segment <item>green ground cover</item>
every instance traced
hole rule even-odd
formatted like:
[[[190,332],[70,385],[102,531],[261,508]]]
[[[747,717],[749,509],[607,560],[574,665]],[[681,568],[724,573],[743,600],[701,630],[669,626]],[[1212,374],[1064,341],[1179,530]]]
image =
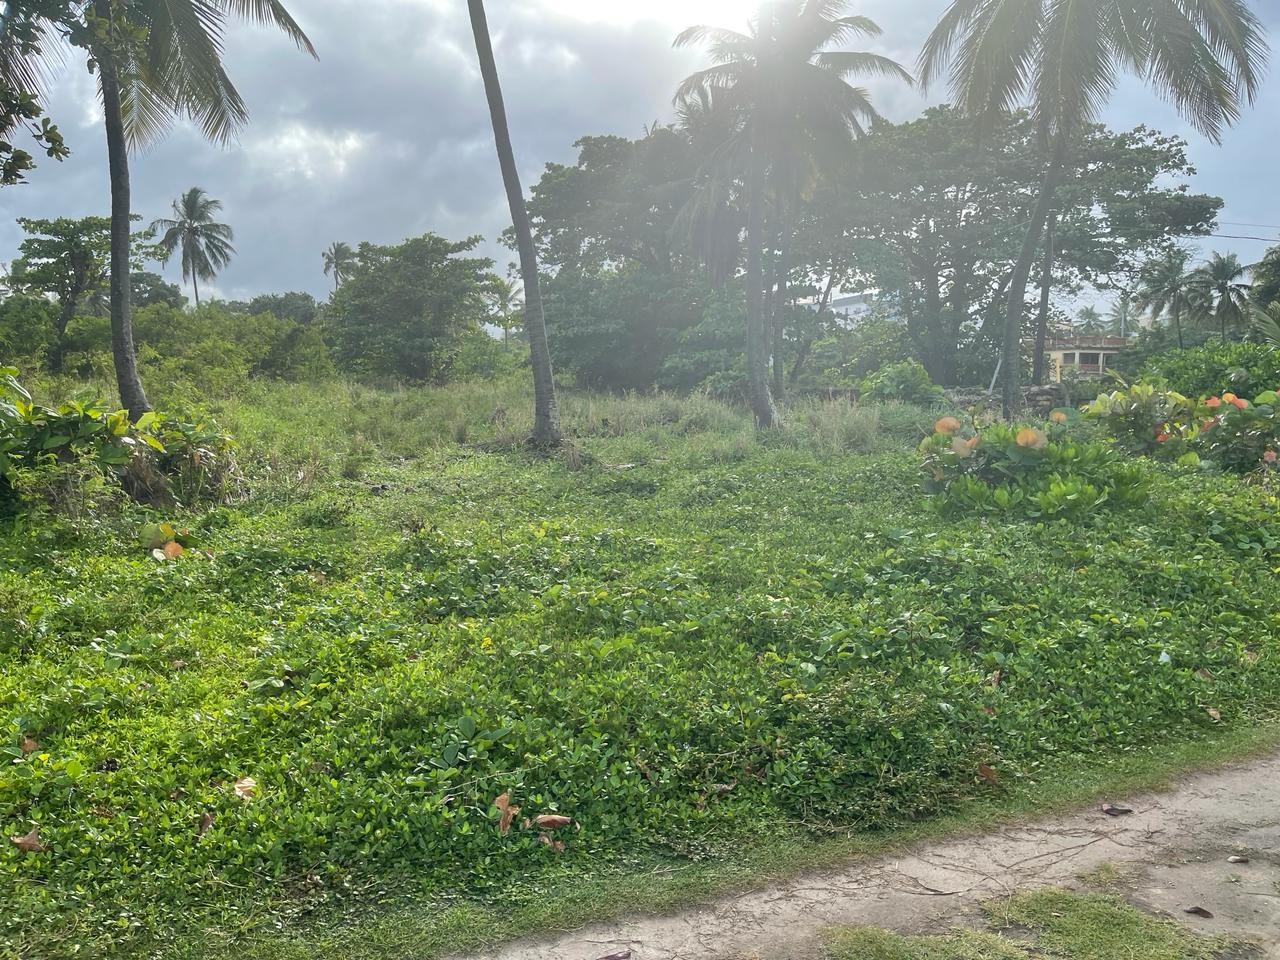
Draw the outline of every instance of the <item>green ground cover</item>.
[[[569,914],[590,913],[588,878],[682,875],[686,894],[729,882],[716,867],[766,850],[795,863],[863,836],[1038,792],[1073,768],[1104,771],[1159,745],[1170,764],[1187,755],[1176,744],[1252,743],[1280,707],[1280,594],[1274,589],[1280,533],[1271,496],[1235,478],[1147,462],[1151,502],[1048,523],[938,516],[920,489],[916,446],[935,416],[906,406],[798,408],[785,431],[756,438],[742,415],[705,400],[566,398],[575,444],[554,458],[519,449],[521,396],[490,387],[388,394],[365,390],[263,387],[214,411],[237,438],[253,495],[242,503],[188,514],[139,509],[14,524],[0,543],[0,751],[0,826],[42,849],[0,849],[0,951],[24,957],[225,950],[239,936],[258,942],[263,956],[360,956],[360,944],[327,928],[311,940],[296,931],[339,918],[417,915],[417,939],[373,954],[422,956],[547,920],[552,890],[575,889]],[[190,530],[182,556],[157,561],[138,534],[157,520]],[[594,909],[659,902],[663,894],[600,879]],[[499,796],[522,808],[503,832]],[[538,814],[573,818],[568,826],[538,829]],[[290,946],[267,938],[281,924]]]

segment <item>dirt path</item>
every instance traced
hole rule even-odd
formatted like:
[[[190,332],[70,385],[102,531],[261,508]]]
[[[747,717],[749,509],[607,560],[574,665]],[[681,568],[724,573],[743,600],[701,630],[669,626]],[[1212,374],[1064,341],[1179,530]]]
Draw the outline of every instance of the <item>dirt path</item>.
[[[731,897],[673,915],[628,918],[551,937],[516,941],[477,955],[474,960],[591,960],[630,950],[633,960],[720,960],[737,956],[772,960],[806,960],[817,955],[821,930],[834,925],[873,925],[905,932],[926,932],[978,921],[978,903],[991,897],[1041,885],[1071,885],[1081,874],[1110,863],[1129,876],[1124,885],[1132,902],[1151,912],[1168,914],[1205,934],[1228,934],[1258,941],[1267,960],[1280,960],[1280,755],[1184,778],[1172,791],[1116,799],[1133,813],[1112,818],[1096,808],[976,836],[924,843],[882,858],[858,862],[836,871],[806,875],[784,884]],[[1213,918],[1185,914],[1189,907],[1203,907]],[[1230,856],[1248,857],[1249,863],[1228,863]]]

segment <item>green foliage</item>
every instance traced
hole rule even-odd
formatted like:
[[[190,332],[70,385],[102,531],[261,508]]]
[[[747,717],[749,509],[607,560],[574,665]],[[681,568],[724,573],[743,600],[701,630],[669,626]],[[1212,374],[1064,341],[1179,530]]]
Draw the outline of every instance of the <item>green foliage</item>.
[[[1151,478],[1137,465],[1123,463],[1119,454],[1106,443],[1072,440],[1065,426],[1071,415],[1059,410],[1055,422],[1046,428],[998,423],[978,429],[973,425],[966,427],[953,417],[939,419],[934,435],[921,444],[925,491],[939,495],[935,503],[943,515],[953,517],[971,513],[1030,518],[1085,517],[1107,503],[1126,508],[1147,502]]]
[[[0,789],[6,837],[38,828],[45,853],[0,850],[0,950],[35,958],[71,952],[152,954],[212,919],[241,929],[243,901],[338,914],[366,911],[381,889],[512,901],[559,875],[720,855],[759,838],[804,837],[803,823],[856,831],[920,818],[990,789],[976,765],[997,766],[1004,784],[1043,779],[1048,764],[1192,736],[1221,724],[1244,726],[1280,707],[1280,600],[1271,584],[1280,542],[1274,499],[1231,478],[1143,469],[1150,505],[1083,513],[1069,523],[1003,524],[997,515],[943,522],[925,508],[906,449],[856,456],[785,431],[756,438],[747,415],[700,397],[564,395],[564,421],[588,454],[573,461],[530,456],[522,447],[528,394],[509,382],[395,391],[255,381],[221,404],[219,416],[241,439],[260,496],[248,509],[135,509],[109,525],[18,526],[0,538],[0,650],[16,667],[0,675]],[[574,817],[557,852],[521,819],[546,811]],[[185,553],[155,560],[155,530],[168,522]],[[1096,485],[1113,474],[1084,450],[1069,461]],[[504,792],[523,812],[504,835],[495,801]],[[339,467],[350,454],[363,457],[363,479],[343,479]]]
[[[361,243],[355,263],[336,292],[326,313],[327,333],[333,343],[335,360],[343,369],[368,378],[442,383],[451,377],[461,338],[478,327],[486,313],[485,295],[491,274],[492,260],[458,256],[476,248],[478,236],[455,244],[431,233],[391,247]]]
[[[1280,407],[1280,398],[1275,390],[1267,390],[1250,402],[1231,393],[1205,399],[1201,409],[1212,417],[1204,422],[1197,448],[1203,457],[1225,469],[1241,473],[1259,469],[1275,471],[1280,447],[1280,418],[1277,414]]]
[[[909,360],[884,366],[863,380],[859,386],[860,392],[865,398],[878,401],[897,401],[925,406],[942,402],[944,398],[943,389],[933,382],[922,364]]]
[[[1112,436],[1129,452],[1169,459],[1185,458],[1200,429],[1199,403],[1176,392],[1160,388],[1151,383],[1140,382],[1108,394],[1103,394],[1085,408],[1086,415],[1101,422]]]
[[[230,440],[211,425],[151,412],[132,424],[126,411],[112,409],[88,395],[52,406],[37,405],[16,378],[17,368],[0,367],[0,512],[9,513],[42,506],[56,507],[69,499],[69,493],[97,492],[109,479],[135,497],[152,502],[196,502],[226,498],[234,477],[235,463]]]
[[[1219,340],[1212,340],[1200,346],[1184,350],[1170,350],[1152,357],[1143,364],[1140,372],[1142,378],[1166,384],[1170,388],[1188,396],[1198,397],[1217,393],[1225,389],[1252,393],[1280,386],[1280,351],[1269,345],[1250,343],[1225,343]]]

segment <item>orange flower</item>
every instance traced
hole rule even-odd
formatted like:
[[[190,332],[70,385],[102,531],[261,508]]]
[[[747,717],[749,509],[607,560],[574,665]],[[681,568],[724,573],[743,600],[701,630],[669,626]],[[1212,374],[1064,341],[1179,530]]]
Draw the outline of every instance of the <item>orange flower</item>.
[[[1238,397],[1231,399],[1230,402],[1239,409],[1245,409],[1249,404],[1247,400]]]
[[[1273,464],[1277,462],[1278,456],[1275,450],[1268,449],[1264,453],[1262,459],[1269,464]]]
[[[1051,421],[1060,424],[1068,422],[1068,416],[1064,411],[1056,410],[1051,413],[1050,416]]]
[[[1159,432],[1156,437],[1157,442],[1161,442],[1162,443],[1167,442],[1170,438],[1170,434],[1163,432]]]
[[[1039,430],[1032,428],[1024,428],[1019,430],[1016,436],[1016,441],[1017,445],[1024,448],[1040,450],[1044,448],[1047,444],[1048,440],[1047,436]]]
[[[959,430],[962,426],[959,420],[951,416],[947,416],[938,420],[935,424],[935,431],[939,433],[948,434],[952,434]]]
[[[962,438],[958,437],[952,438],[951,448],[953,453],[962,459],[966,459],[972,455],[973,449],[969,442]]]
[[[1236,394],[1229,392],[1223,394],[1221,398],[1223,402],[1233,403],[1237,399]]]
[[[1218,397],[1214,396],[1206,399],[1205,404],[1212,409],[1216,409],[1220,407],[1223,401]]]

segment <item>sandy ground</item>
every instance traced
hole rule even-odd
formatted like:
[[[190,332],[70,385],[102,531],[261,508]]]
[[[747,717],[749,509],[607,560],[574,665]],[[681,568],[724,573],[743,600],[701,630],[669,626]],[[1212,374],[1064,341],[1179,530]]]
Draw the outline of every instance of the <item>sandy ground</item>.
[[[1132,903],[1152,913],[1171,915],[1200,933],[1237,936],[1259,944],[1258,956],[1280,960],[1280,759],[1279,755],[1182,778],[1171,791],[1112,799],[1133,813],[1114,817],[1094,808],[981,834],[924,843],[878,859],[863,860],[834,871],[809,874],[774,887],[755,890],[665,916],[636,916],[550,936],[516,941],[473,956],[477,960],[589,960],[630,954],[631,960],[706,960],[747,957],[763,960],[807,960],[818,955],[822,930],[834,925],[872,925],[904,932],[934,932],[980,921],[979,903],[992,897],[1042,885],[1076,886],[1079,875],[1109,863],[1126,875],[1123,888]],[[1187,913],[1188,908],[1202,908],[1211,918]]]

